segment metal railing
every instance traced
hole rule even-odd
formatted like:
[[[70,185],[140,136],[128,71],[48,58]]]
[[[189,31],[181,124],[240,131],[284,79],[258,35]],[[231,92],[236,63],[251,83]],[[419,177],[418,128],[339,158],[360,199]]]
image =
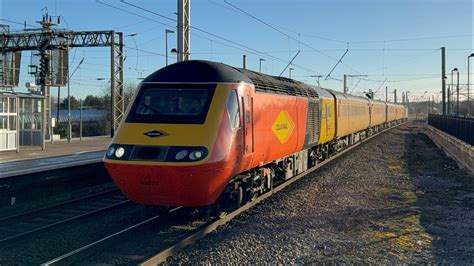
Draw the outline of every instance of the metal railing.
[[[445,116],[441,115],[429,114],[428,119],[428,124],[465,142],[471,145],[474,145],[474,119],[470,118],[457,117],[453,116]]]

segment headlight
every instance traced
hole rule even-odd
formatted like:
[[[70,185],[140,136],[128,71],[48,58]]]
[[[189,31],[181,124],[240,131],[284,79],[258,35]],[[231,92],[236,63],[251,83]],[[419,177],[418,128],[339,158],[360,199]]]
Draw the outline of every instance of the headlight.
[[[178,152],[175,157],[176,160],[181,160],[185,158],[188,154],[188,151],[186,150],[182,150]]]
[[[202,158],[203,154],[204,153],[200,150],[195,150],[197,151],[193,151],[189,154],[189,158],[192,160],[198,160]]]
[[[125,153],[125,149],[122,147],[118,147],[115,151],[115,155],[117,158],[121,158]]]
[[[111,147],[109,147],[106,153],[107,158],[108,157],[112,157],[114,155],[115,149],[112,145]]]

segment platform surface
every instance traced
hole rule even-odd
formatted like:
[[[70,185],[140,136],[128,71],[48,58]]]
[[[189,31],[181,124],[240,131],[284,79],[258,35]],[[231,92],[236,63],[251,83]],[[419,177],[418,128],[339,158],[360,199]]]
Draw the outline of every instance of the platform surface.
[[[10,151],[0,152],[0,178],[3,178],[51,170],[82,165],[101,161],[105,151],[111,141],[111,137],[102,136],[98,137],[83,138],[81,142],[79,139],[73,139],[70,144],[65,140],[60,140],[53,143],[47,142],[45,151],[41,151],[41,147],[29,147],[21,146],[19,154],[15,151]]]

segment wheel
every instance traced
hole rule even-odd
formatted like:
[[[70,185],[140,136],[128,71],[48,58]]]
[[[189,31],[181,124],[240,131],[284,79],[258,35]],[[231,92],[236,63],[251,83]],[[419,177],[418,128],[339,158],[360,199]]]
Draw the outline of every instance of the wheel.
[[[230,208],[227,203],[223,201],[225,200],[221,197],[215,203],[211,205],[211,215],[220,218],[224,218],[228,213],[230,209]],[[228,204],[228,201],[227,202]]]
[[[240,207],[243,203],[244,195],[242,186],[240,186],[233,192],[234,194],[234,198],[233,196],[234,202],[234,208],[236,209]]]

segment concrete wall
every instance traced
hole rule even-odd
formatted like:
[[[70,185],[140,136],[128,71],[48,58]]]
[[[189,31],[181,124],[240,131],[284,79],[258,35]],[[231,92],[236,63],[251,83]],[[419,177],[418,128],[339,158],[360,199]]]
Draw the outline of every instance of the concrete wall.
[[[466,168],[474,174],[474,146],[469,145],[469,144],[458,139],[431,126],[427,125],[426,128],[427,128],[426,133],[436,144],[450,156],[454,159],[462,166]]]

